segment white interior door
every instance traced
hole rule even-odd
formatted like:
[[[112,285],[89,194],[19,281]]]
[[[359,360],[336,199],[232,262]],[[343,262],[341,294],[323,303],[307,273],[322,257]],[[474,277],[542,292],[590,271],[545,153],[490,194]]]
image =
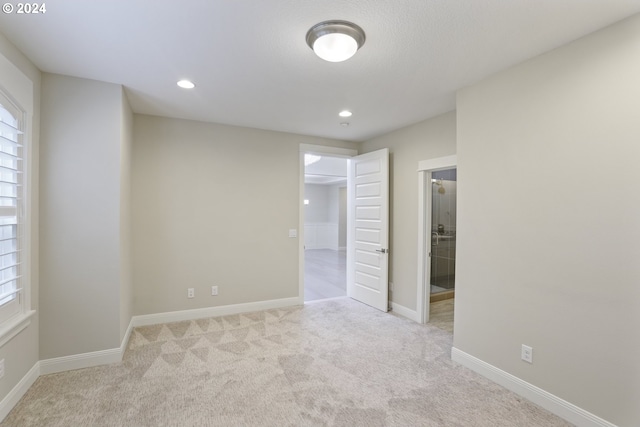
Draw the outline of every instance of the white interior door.
[[[388,148],[349,158],[348,176],[348,207],[347,293],[350,297],[385,312],[388,311],[388,218],[389,214],[388,177]]]

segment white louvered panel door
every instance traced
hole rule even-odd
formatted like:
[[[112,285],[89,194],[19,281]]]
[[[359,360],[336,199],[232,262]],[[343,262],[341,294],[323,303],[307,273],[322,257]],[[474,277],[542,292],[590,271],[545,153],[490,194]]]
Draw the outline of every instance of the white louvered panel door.
[[[349,212],[347,270],[347,288],[349,296],[384,312],[388,311],[388,202],[388,148],[376,151],[349,159],[348,188]]]

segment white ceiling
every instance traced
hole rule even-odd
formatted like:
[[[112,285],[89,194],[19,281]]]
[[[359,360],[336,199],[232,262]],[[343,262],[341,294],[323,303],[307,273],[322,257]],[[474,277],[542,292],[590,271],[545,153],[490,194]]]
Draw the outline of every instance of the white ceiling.
[[[456,91],[497,71],[554,48],[640,11],[640,0],[181,0],[61,0],[46,2],[47,12],[39,15],[0,14],[0,31],[43,71],[123,84],[134,112],[206,121],[356,141],[361,141],[454,109]],[[366,30],[366,43],[352,59],[342,63],[328,63],[317,58],[305,43],[306,31],[315,24],[326,19],[350,20]],[[176,87],[176,80],[189,77],[198,85],[191,92]],[[344,108],[354,111],[348,127],[341,126],[337,113]]]
[[[305,184],[316,184],[329,185],[346,183],[347,179],[347,159],[345,158],[321,156],[319,160],[311,164],[305,166]]]

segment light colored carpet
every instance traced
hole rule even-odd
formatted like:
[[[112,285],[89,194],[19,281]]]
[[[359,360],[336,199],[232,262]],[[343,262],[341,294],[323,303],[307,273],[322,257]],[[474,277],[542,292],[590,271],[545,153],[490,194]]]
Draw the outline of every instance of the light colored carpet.
[[[452,334],[431,325],[420,325],[393,315],[383,313],[349,299],[345,298],[289,308],[138,328],[133,331],[123,363],[44,376],[39,378],[0,426],[402,426],[527,426],[567,426],[571,425],[546,411],[450,360]]]

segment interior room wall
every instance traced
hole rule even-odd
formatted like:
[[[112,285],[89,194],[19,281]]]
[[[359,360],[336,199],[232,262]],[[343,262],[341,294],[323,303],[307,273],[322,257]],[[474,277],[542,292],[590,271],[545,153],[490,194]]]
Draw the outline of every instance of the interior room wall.
[[[620,426],[640,426],[640,333],[640,271],[636,257],[640,252],[640,169],[637,165],[640,154],[638,113],[640,109],[640,16],[635,16],[570,44],[530,60],[460,91],[457,98],[458,154],[458,252],[454,347],[609,421]],[[521,344],[533,346],[533,365],[520,360]]]
[[[288,237],[289,230],[299,228],[299,202],[300,144],[326,145],[354,149],[354,143],[276,132],[191,121],[140,115],[134,115],[134,135],[132,173],[134,314],[146,314],[279,299],[299,296],[298,239]],[[211,296],[211,285],[219,286],[219,296]],[[194,287],[196,297],[188,299],[186,290]]]
[[[40,176],[40,269],[42,284],[40,292],[40,359],[46,359],[120,347],[121,281],[123,272],[121,268],[121,198],[123,115],[123,88],[118,85],[65,76],[42,73],[42,102]]]
[[[360,144],[359,153],[365,153],[388,147],[390,154],[389,164],[390,176],[390,226],[389,281],[393,283],[393,290],[390,295],[391,301],[411,310],[416,310],[417,279],[418,217],[418,162],[424,160],[452,155],[456,154],[456,112],[450,112],[440,116],[403,128]]]
[[[338,220],[339,227],[338,234],[338,245],[340,249],[346,249],[347,243],[347,202],[347,190],[346,186],[339,186],[338,191],[339,195]]]
[[[305,184],[305,199],[309,200],[309,204],[305,206],[305,214],[304,218],[305,224],[316,223],[326,223],[330,222],[329,214],[330,192],[330,186],[317,184]]]
[[[39,214],[38,203],[39,185],[40,91],[41,73],[30,60],[11,44],[4,36],[0,33],[0,56],[4,57],[3,63],[18,69],[32,85],[33,94],[32,103],[31,154],[32,168],[30,176],[31,180],[31,260],[30,273],[31,309],[36,310],[36,314],[31,319],[29,326],[0,348],[0,359],[5,359],[5,375],[0,382],[0,402],[17,385],[39,360],[39,327],[38,322],[39,310],[39,272],[38,268],[39,258],[39,241],[38,228]],[[8,71],[0,67],[0,74],[6,76]]]
[[[338,224],[339,222],[339,186],[337,185],[328,185],[328,204],[327,208],[328,212],[328,221],[331,223]]]

